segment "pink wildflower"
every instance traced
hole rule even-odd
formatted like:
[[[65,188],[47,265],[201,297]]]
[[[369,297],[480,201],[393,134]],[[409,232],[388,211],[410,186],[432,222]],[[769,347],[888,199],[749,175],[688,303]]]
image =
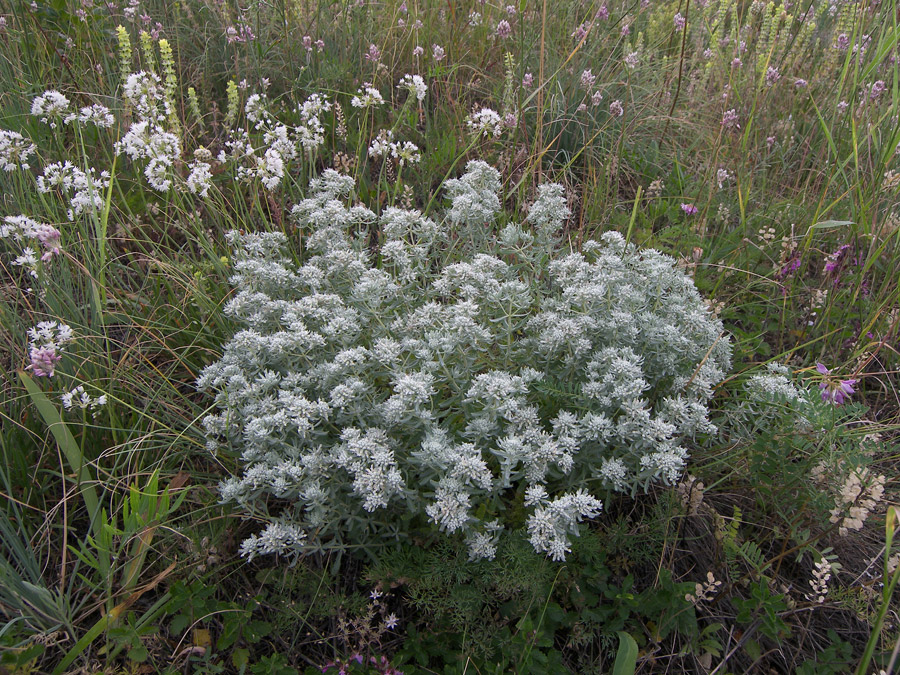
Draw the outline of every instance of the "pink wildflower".
[[[575,29],[571,35],[576,41],[580,42],[587,36],[589,28],[587,24],[582,23]]]
[[[371,62],[376,63],[380,61],[381,53],[379,48],[374,44],[370,44],[368,50],[365,55],[365,59]]]
[[[817,362],[816,370],[826,378],[820,385],[821,395],[822,400],[836,405],[840,405],[849,399],[855,392],[854,388],[859,380],[851,379],[840,380],[831,377],[831,370],[825,367],[821,362]]]
[[[30,357],[31,363],[25,370],[30,370],[38,377],[52,377],[54,373],[56,364],[61,360],[61,356],[56,352],[55,346],[46,346],[42,347],[33,347],[30,351]]]
[[[740,129],[739,118],[736,110],[732,108],[723,113],[722,121],[721,123],[723,128],[728,129]]]

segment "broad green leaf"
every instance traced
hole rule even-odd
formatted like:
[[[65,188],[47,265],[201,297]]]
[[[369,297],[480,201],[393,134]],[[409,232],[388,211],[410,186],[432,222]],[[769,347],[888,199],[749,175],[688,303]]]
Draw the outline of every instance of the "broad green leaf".
[[[633,675],[636,669],[636,664],[638,653],[638,645],[632,636],[623,631],[618,631],[619,641],[619,646],[612,671],[612,675]]]

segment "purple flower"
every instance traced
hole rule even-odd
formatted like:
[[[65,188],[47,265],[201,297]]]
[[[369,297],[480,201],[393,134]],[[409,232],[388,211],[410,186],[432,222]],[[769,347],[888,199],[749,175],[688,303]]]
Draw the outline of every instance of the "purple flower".
[[[368,50],[365,55],[365,59],[371,62],[376,63],[380,62],[381,54],[380,49],[374,44],[370,44]]]
[[[817,362],[816,368],[819,373],[825,376],[825,381],[819,384],[821,397],[824,402],[840,405],[849,400],[855,392],[854,386],[858,383],[858,379],[848,379],[840,380],[831,377],[831,370],[825,367],[821,362]]]
[[[832,273],[839,270],[843,263],[848,251],[850,248],[850,244],[843,244],[836,251],[826,257],[826,262],[824,268],[826,273]]]
[[[596,80],[596,77],[589,68],[581,73],[581,87],[590,91],[593,87]]]
[[[30,370],[38,377],[52,377],[55,371],[56,364],[61,360],[61,356],[57,353],[55,347],[49,346],[39,347],[33,347],[30,352],[31,363],[25,370]]]
[[[504,39],[508,38],[512,34],[512,29],[508,21],[502,19],[498,24],[496,30],[496,34],[499,38]]]
[[[674,17],[673,22],[674,26],[674,30],[677,32],[684,30],[686,23],[686,19],[681,13],[677,13]]]
[[[59,245],[61,234],[56,228],[45,224],[38,224],[34,231],[34,237],[38,239],[42,245],[45,251],[41,258],[42,261],[47,262],[55,255],[60,255],[60,250]]]
[[[722,121],[721,123],[723,128],[728,129],[740,129],[739,118],[736,109],[732,108],[723,113]]]
[[[233,26],[227,26],[225,33],[229,44],[236,43],[245,43],[254,40],[256,36],[248,24],[242,22],[238,22],[237,27]]]
[[[695,215],[700,211],[694,204],[681,203],[681,209],[686,215],[691,216]]]
[[[792,256],[782,268],[779,273],[779,277],[783,279],[789,276],[798,270],[801,265],[801,259],[795,252]]]
[[[869,95],[870,99],[877,99],[887,88],[885,83],[883,80],[879,80],[873,83],[869,89]]]

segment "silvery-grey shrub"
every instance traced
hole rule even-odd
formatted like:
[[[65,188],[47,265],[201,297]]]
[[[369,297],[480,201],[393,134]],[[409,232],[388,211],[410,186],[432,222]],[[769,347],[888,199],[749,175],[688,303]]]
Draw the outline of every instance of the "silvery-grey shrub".
[[[432,529],[465,538],[472,560],[493,557],[501,530],[524,525],[535,550],[562,561],[581,522],[600,513],[599,493],[615,490],[634,494],[654,482],[673,484],[686,466],[685,438],[714,431],[706,409],[714,387],[730,368],[730,342],[692,283],[667,256],[653,250],[639,251],[613,231],[573,253],[556,237],[569,213],[561,186],[542,185],[524,223],[495,224],[501,209],[499,173],[483,162],[472,161],[463,176],[445,185],[451,207],[436,221],[416,211],[388,208],[379,216],[363,206],[350,206],[354,180],[329,170],[310,184],[310,196],[291,210],[303,248],[300,263],[287,255],[285,234],[228,234],[234,250],[234,295],[224,311],[244,327],[225,344],[223,357],[202,372],[198,387],[214,393],[218,413],[204,419],[210,450],[236,452],[244,472],[220,484],[221,496],[266,525],[241,545],[245,556],[371,546]]]

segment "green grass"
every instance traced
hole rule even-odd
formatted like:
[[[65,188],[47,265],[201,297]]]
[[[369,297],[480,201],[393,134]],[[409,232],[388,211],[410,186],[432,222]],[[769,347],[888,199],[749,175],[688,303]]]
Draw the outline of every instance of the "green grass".
[[[132,20],[116,10],[63,0],[28,2],[0,3],[0,128],[21,132],[38,146],[29,169],[1,173],[2,217],[26,215],[60,229],[62,253],[30,274],[14,262],[22,247],[10,237],[0,241],[2,405],[0,409],[0,665],[13,672],[220,672],[291,673],[360,655],[389,657],[403,672],[608,672],[638,648],[639,672],[751,672],[851,672],[866,658],[886,670],[899,630],[883,618],[898,605],[877,583],[897,583],[885,566],[885,503],[895,501],[900,422],[900,182],[889,179],[898,166],[900,82],[896,4],[842,5],[833,15],[821,0],[784,9],[758,2],[661,3],[519,2],[511,14],[505,6],[476,3],[277,2],[238,4],[147,0]],[[666,489],[632,498],[613,497],[564,566],[537,559],[512,532],[496,562],[481,570],[465,562],[461,548],[387,548],[373,556],[308,556],[291,569],[279,560],[243,561],[237,546],[259,527],[219,503],[216,484],[239,470],[239,457],[208,452],[201,422],[214,405],[193,383],[237,328],[223,315],[232,263],[223,235],[230,229],[283,231],[299,258],[302,242],[288,215],[315,174],[348,159],[360,201],[377,210],[401,203],[433,213],[442,203],[441,184],[477,157],[501,171],[505,204],[519,220],[541,181],[563,183],[573,212],[565,233],[573,248],[611,228],[680,259],[725,322],[735,346],[734,376],[717,393],[718,414],[729,421],[745,395],[741,384],[768,362],[784,363],[815,388],[817,361],[858,382],[853,415],[838,415],[805,434],[786,428],[729,427],[731,435],[696,441],[689,471],[706,485],[702,507],[691,510]],[[342,106],[322,115],[324,143],[292,164],[272,192],[223,166],[205,199],[183,185],[196,149],[225,150],[228,82],[241,83],[235,127],[253,131],[242,110],[248,96],[264,89],[279,117],[298,123],[295,107],[316,91]],[[173,47],[178,83],[171,103],[182,134],[175,189],[162,193],[149,187],[140,162],[114,152],[135,114],[125,102],[116,26],[125,25],[132,45],[131,71],[161,69],[157,40],[139,34],[157,27]],[[809,474],[820,461],[840,472],[858,464],[887,477],[884,497],[861,529],[841,537],[828,519],[834,504],[809,487]],[[64,161],[112,174],[102,207],[70,220],[66,195],[35,188],[44,165]],[[103,103],[117,116],[112,129],[50,127],[29,114],[33,97],[56,88],[78,106]],[[28,329],[47,319],[69,324],[76,334],[52,378],[28,376]],[[421,148],[421,163],[403,168],[377,164],[364,154],[378,130],[388,128]],[[500,137],[471,138],[464,120],[482,105],[512,120]],[[833,590],[821,605],[806,599],[813,565],[824,555],[833,561]],[[60,395],[78,386],[109,401],[96,413],[62,410]],[[683,600],[710,571],[724,583],[716,601],[695,606]],[[422,106],[408,101],[395,85],[405,73],[421,73],[430,88]],[[363,82],[373,82],[388,102],[363,114],[349,102]],[[603,100],[595,105],[580,83],[583,70],[591,68]],[[226,28],[247,24],[256,39],[229,44]],[[197,90],[201,119],[189,110],[188,86]],[[734,107],[740,128],[724,128],[721,117]],[[503,18],[514,28],[505,41],[493,33]],[[673,29],[676,11],[689,18],[685,33]],[[368,599],[375,584],[390,596],[378,604]],[[324,51],[303,48],[306,36],[324,41]],[[371,43],[381,51],[380,64],[364,58]],[[400,616],[399,629],[384,629],[387,614]],[[796,16],[808,8],[813,17],[806,30]],[[582,41],[572,34],[582,22],[591,27]],[[776,68],[781,79],[767,87],[767,69]],[[436,43],[447,51],[439,63],[431,54]],[[624,116],[610,114],[612,101],[622,102]],[[640,53],[635,69],[624,62],[633,50]]]

